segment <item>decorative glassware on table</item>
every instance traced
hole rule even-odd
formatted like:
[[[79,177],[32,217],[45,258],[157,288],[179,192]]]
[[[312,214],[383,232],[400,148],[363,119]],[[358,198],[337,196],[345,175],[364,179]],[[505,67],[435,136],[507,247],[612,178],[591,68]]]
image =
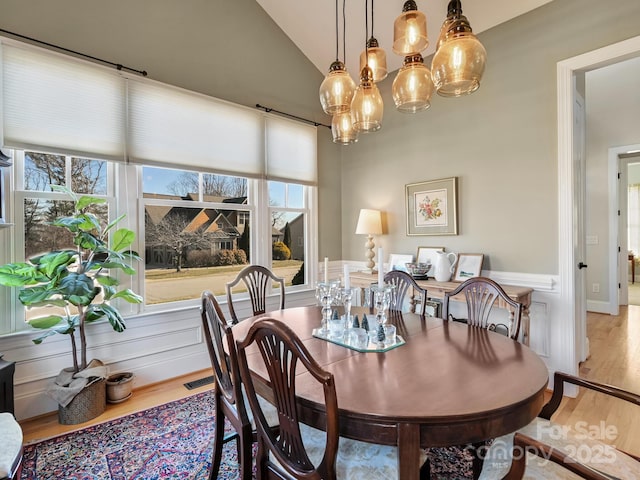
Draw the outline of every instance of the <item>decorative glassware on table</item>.
[[[395,292],[395,286],[390,284],[383,284],[381,287],[379,284],[375,284],[370,287],[371,292],[373,292],[373,306],[376,311],[376,318],[378,326],[376,333],[378,335],[377,339],[379,343],[384,343],[385,339],[384,330],[384,326],[387,320],[387,315],[386,313],[390,306]]]
[[[340,296],[341,302],[344,308],[345,328],[351,328],[352,326],[353,319],[351,315],[351,311],[353,294],[353,288],[342,288],[340,291]]]
[[[328,333],[328,327],[332,314],[332,307],[336,301],[336,299],[339,295],[340,285],[340,280],[335,280],[331,281],[318,283],[316,287],[316,297],[322,307],[322,320],[320,332],[324,334]]]

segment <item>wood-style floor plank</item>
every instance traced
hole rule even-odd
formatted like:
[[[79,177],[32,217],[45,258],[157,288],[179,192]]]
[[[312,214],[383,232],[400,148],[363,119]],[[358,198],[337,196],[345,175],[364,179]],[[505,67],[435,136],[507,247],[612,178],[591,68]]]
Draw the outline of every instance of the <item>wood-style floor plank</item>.
[[[21,422],[25,443],[29,443],[101,423],[123,416],[186,397],[211,389],[214,384],[209,384],[189,390],[183,384],[212,375],[212,369],[192,373],[163,382],[142,387],[134,390],[130,400],[117,404],[108,404],[105,412],[91,421],[74,425],[62,425],[58,423],[57,412],[36,417]]]
[[[580,372],[581,377],[612,384],[640,394],[640,306],[621,307],[619,316],[589,313],[587,323],[591,356],[581,365]],[[622,401],[612,401],[601,395],[581,389],[577,398],[565,398],[554,418],[556,422],[572,427],[581,426],[600,426],[602,421],[605,428],[615,428],[618,434],[605,441],[636,455],[640,455],[640,412],[640,408]],[[211,370],[204,370],[164,382],[136,389],[131,399],[120,404],[108,405],[106,412],[95,419],[84,424],[68,426],[58,424],[56,413],[21,421],[26,443],[75,430],[198,393],[210,389],[211,384],[188,391],[182,384],[211,375]]]

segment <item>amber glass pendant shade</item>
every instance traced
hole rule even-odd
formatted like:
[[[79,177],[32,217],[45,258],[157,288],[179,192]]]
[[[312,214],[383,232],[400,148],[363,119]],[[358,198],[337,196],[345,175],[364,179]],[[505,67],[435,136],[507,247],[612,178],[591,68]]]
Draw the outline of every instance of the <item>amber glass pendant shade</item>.
[[[462,13],[460,0],[452,0],[449,5],[449,11],[438,41],[438,47],[432,62],[432,79],[438,94],[445,97],[456,97],[472,93],[478,89],[484,72],[486,60],[486,50],[473,33],[467,19]]]
[[[332,135],[334,143],[345,145],[353,144],[358,141],[358,133],[354,127],[350,111],[343,112],[333,115],[331,125]]]
[[[329,72],[323,81],[319,90],[320,102],[325,113],[332,115],[349,110],[355,89],[355,83],[346,70],[345,64],[338,60],[331,64]]]
[[[419,53],[415,55],[405,57],[404,64],[394,80],[392,87],[392,94],[397,110],[403,113],[415,113],[427,109],[430,105],[430,101],[434,88],[429,69],[424,65],[423,58]]]
[[[351,106],[351,113],[353,120],[354,127],[358,132],[367,133],[376,131],[381,128],[384,108],[383,102],[378,88],[373,81],[373,75],[371,69],[367,66],[361,70],[361,83],[356,89]]]
[[[404,56],[416,53],[420,53],[428,47],[429,43],[427,36],[427,25],[426,16],[421,12],[417,10],[417,6],[414,0],[407,0],[404,5],[402,14],[395,19],[394,26],[394,37],[392,49],[396,54]]]
[[[377,40],[372,36],[367,43],[367,49],[360,54],[360,72],[367,63],[367,57],[368,59],[368,64],[373,73],[373,81],[376,83],[386,78],[388,74],[386,58],[386,54],[384,50],[380,48]]]

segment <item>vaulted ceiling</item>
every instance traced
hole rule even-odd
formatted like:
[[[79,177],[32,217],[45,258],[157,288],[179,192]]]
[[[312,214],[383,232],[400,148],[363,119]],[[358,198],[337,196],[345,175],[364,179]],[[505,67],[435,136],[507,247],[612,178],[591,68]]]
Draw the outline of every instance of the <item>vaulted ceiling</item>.
[[[329,66],[336,58],[336,0],[255,0],[285,33],[323,74],[327,73]],[[532,10],[552,0],[462,0],[462,8],[476,34]],[[364,47],[366,39],[365,28],[365,2],[369,2],[369,15],[371,15],[371,4],[369,0],[345,0],[346,36],[346,62],[347,69],[353,78],[358,79],[359,56]],[[402,11],[404,0],[377,0],[374,4],[374,34],[380,45],[386,51],[389,72],[396,70],[402,65],[403,58],[393,53],[391,49],[393,37],[393,24],[395,19]],[[419,9],[426,14],[430,44],[423,56],[432,54],[442,24],[446,16],[448,0],[416,0]],[[340,34],[339,47],[339,59],[344,60],[342,43],[342,1],[338,0],[338,20]]]

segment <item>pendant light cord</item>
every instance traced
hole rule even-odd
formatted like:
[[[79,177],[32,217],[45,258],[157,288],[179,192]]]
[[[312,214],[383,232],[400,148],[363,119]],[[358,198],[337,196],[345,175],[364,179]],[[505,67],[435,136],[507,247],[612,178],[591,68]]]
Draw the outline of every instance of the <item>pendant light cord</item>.
[[[371,0],[371,36],[373,39],[374,35],[374,0]]]
[[[343,20],[343,56],[344,62],[346,65],[346,15],[345,10],[346,0],[343,0],[342,12]]]
[[[368,32],[368,0],[365,0],[365,57],[366,61],[365,63],[368,67],[368,37],[369,39]]]
[[[147,77],[147,70],[139,70],[106,60],[86,54],[63,47],[43,41],[30,37],[3,29],[0,28],[0,32],[32,42],[41,45],[49,47],[68,53],[95,61],[115,67],[118,71],[125,70]]]
[[[338,0],[336,0],[335,3],[335,21],[336,41],[336,61],[340,60],[339,59],[339,38],[338,7]]]

